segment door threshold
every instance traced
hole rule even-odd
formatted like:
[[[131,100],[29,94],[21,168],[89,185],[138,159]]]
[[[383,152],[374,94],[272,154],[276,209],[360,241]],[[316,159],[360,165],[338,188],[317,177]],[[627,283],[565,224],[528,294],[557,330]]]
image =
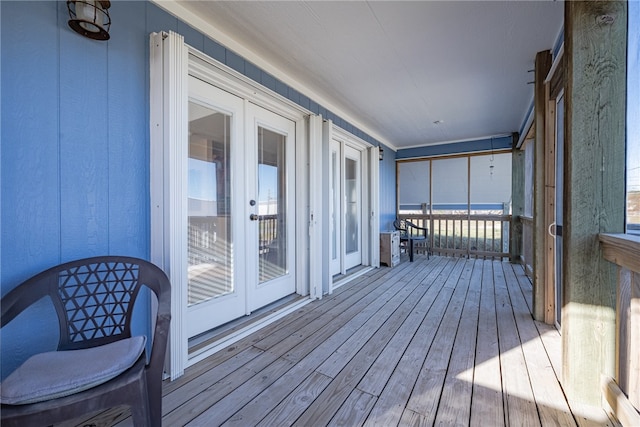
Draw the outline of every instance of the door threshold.
[[[355,279],[374,269],[370,266],[359,265],[348,270],[344,275],[340,274],[334,275],[332,279],[333,280],[332,287],[334,290],[341,286],[346,284]]]
[[[297,294],[293,294],[255,311],[250,315],[239,318],[190,339],[189,338],[188,359],[187,367],[198,362],[220,350],[232,344],[313,301],[309,296],[302,296]]]

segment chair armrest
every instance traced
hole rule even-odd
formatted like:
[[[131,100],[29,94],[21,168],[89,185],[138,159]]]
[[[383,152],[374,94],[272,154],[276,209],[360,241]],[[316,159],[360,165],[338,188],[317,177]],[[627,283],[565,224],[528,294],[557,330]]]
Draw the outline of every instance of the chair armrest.
[[[421,227],[409,222],[407,222],[408,234],[411,236],[417,235],[421,235],[426,238],[428,233],[428,228],[424,227]],[[414,230],[416,230],[416,233],[414,233]]]

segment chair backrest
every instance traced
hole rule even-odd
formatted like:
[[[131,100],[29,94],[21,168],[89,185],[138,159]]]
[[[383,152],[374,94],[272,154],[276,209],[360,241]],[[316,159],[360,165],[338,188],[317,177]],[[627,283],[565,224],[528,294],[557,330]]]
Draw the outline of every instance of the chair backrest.
[[[428,230],[426,227],[421,227],[416,225],[409,220],[403,219],[396,219],[394,222],[394,226],[399,232],[401,239],[406,239],[410,238],[415,239],[421,238],[422,239],[426,238]]]
[[[406,238],[408,235],[406,220],[400,219],[396,219],[394,222],[394,226],[397,231],[398,229],[401,238]]]
[[[135,301],[143,285],[147,287],[156,294],[158,302],[157,315],[170,318],[170,286],[168,278],[160,268],[142,259],[119,256],[103,256],[72,261],[49,269],[25,281],[6,295],[2,300],[2,311],[1,324],[5,325],[26,308],[45,296],[49,296],[57,312],[60,330],[59,350],[66,350],[88,348],[131,337],[131,320]],[[156,321],[156,333],[158,329],[158,321]]]

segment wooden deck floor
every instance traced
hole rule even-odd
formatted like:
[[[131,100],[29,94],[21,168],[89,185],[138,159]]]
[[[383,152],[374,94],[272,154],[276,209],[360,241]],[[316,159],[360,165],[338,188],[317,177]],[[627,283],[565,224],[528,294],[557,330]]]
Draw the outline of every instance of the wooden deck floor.
[[[530,313],[531,285],[520,266],[494,261],[417,256],[414,263],[405,262],[394,268],[376,269],[341,287],[331,295],[312,303],[187,369],[183,377],[164,385],[163,426],[258,426],[456,425],[493,426],[602,425],[606,417],[594,419],[571,410],[558,381],[560,337],[554,328],[533,321]],[[130,426],[130,419],[119,424]]]

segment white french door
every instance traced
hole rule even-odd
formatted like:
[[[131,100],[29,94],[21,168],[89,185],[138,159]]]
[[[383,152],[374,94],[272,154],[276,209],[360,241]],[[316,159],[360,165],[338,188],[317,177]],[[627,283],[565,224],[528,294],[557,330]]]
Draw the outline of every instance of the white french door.
[[[330,242],[330,271],[332,275],[341,274],[346,274],[347,270],[363,263],[362,251],[363,239],[363,200],[362,179],[363,173],[362,162],[363,152],[337,140],[332,140],[330,144],[330,172],[330,204],[329,208]]]
[[[187,334],[190,338],[245,314],[247,289],[243,269],[237,267],[244,257],[242,253],[243,237],[243,223],[239,217],[243,212],[242,199],[237,190],[244,186],[243,166],[244,122],[244,100],[193,77],[189,77],[189,95],[188,114],[189,122],[187,180],[187,272],[187,315],[186,322]]]
[[[294,161],[295,149],[295,122],[253,104],[248,104],[247,137],[247,145],[245,169],[247,173],[247,205],[250,211],[247,235],[247,283],[249,283],[248,306],[249,312],[295,292],[295,203],[294,199],[295,175]]]
[[[192,338],[295,292],[295,208],[294,189],[295,122],[255,105],[194,77],[189,77],[189,126],[187,170],[187,271],[187,337]]]
[[[343,177],[343,212],[344,224],[343,231],[344,253],[344,269],[346,270],[362,264],[362,237],[363,233],[362,214],[362,152],[349,146],[344,146]]]

